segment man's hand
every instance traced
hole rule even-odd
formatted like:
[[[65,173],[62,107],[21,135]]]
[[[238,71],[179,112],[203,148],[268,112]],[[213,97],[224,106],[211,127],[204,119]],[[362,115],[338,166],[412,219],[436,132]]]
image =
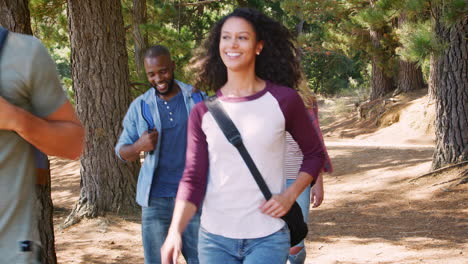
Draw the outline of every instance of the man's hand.
[[[119,151],[120,155],[124,160],[129,161],[134,161],[139,159],[141,151],[148,152],[152,151],[155,149],[158,139],[159,132],[154,128],[152,131],[145,131],[141,136],[135,143],[131,144],[123,145]]]
[[[144,151],[144,152],[148,152],[154,150],[157,142],[159,133],[156,129],[151,130],[153,131],[145,131],[139,139],[137,140],[136,145],[139,152]]]
[[[18,124],[17,115],[17,107],[10,103],[2,97],[0,95],[0,130],[11,130],[15,131]]]

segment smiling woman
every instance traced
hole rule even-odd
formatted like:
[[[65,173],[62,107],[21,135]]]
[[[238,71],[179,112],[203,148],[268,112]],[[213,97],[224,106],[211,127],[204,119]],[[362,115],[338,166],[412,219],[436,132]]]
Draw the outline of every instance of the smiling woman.
[[[226,62],[223,57],[222,44],[224,47],[224,40],[222,36],[235,44],[239,45],[239,50],[245,47],[240,43],[249,42],[253,45],[258,43],[259,47],[254,47],[253,53],[259,53],[254,56],[255,73],[259,78],[269,80],[275,83],[296,89],[301,79],[301,75],[299,63],[293,41],[293,36],[285,26],[278,22],[258,12],[251,9],[245,9],[239,8],[232,13],[218,21],[213,27],[208,38],[205,42],[203,48],[204,52],[195,60],[201,62],[197,68],[199,73],[196,82],[195,87],[202,89],[215,91],[219,89],[227,82],[228,75]],[[235,30],[238,32],[237,41],[229,40],[234,32],[229,35],[225,36],[223,31]],[[241,27],[245,29],[246,33],[240,34]],[[231,52],[233,50],[223,50]]]
[[[197,87],[215,91],[217,99],[241,134],[242,140],[273,196],[267,202],[239,153],[225,137],[204,102],[197,104],[189,116],[186,168],[177,193],[177,200],[169,233],[161,250],[163,263],[176,263],[178,253],[181,249],[181,234],[190,219],[199,207],[203,206],[198,249],[200,263],[208,264],[227,263],[256,263],[285,264],[289,254],[290,236],[288,227],[281,218],[287,213],[299,195],[318,175],[324,163],[324,151],[320,140],[310,121],[301,98],[295,90],[300,80],[300,72],[291,35],[284,26],[255,10],[240,8],[218,22],[213,28],[205,45],[206,53],[201,59],[202,63],[200,78]],[[285,135],[287,130],[298,144],[303,154],[302,164],[296,181],[289,187],[285,188],[284,163]]]
[[[251,24],[242,18],[232,17],[231,19],[227,20],[222,29],[219,47],[219,52],[226,67],[230,69],[230,71],[235,72],[243,71],[246,72],[254,72],[255,66],[255,56],[259,54],[263,47],[263,41],[257,41],[256,34]]]

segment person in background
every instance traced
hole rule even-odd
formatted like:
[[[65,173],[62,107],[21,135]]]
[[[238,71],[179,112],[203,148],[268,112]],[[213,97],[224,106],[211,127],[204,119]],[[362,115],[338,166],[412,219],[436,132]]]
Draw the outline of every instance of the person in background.
[[[60,83],[55,64],[47,50],[37,38],[31,36],[7,31],[0,26],[0,35],[6,34],[6,39],[3,45],[0,60],[0,236],[0,263],[26,264],[39,263],[41,252],[35,215],[35,200],[36,166],[35,153],[37,149],[46,154],[71,159],[77,159],[82,153],[84,142],[84,130]]]
[[[163,264],[175,263],[183,242],[182,234],[189,221],[199,208],[203,206],[199,239],[199,257],[202,264],[237,263],[254,263],[285,264],[289,255],[290,239],[289,229],[281,217],[287,213],[300,193],[318,177],[325,160],[323,145],[308,116],[304,104],[296,90],[301,76],[291,33],[280,23],[253,9],[239,8],[214,25],[205,46],[206,54],[201,60],[202,64],[197,87],[210,89],[216,93],[218,100],[239,130],[246,148],[252,157],[273,195],[267,202],[235,146],[228,141],[203,102],[195,106],[189,117],[186,167],[178,190],[176,204],[169,233],[161,250]],[[285,189],[284,163],[285,131],[292,135],[302,150],[303,160],[297,179],[289,188]]]
[[[302,153],[298,145],[288,132],[286,136],[285,165],[285,174],[287,179],[286,186],[288,187],[294,183],[300,169],[303,157]],[[313,203],[312,207],[315,208],[321,205],[324,197],[323,181],[323,177],[321,173],[313,186],[307,186],[306,188],[296,200],[301,207],[305,222],[308,223],[309,209],[310,203]],[[324,150],[325,151],[326,161],[323,167],[322,172],[332,173],[332,164],[323,141],[323,136],[319,126],[318,113],[318,105],[315,97],[308,90],[303,88],[299,92],[307,108],[310,120],[313,125],[316,132],[319,136]],[[302,241],[290,249],[288,260],[290,264],[305,264],[306,253],[304,241]]]
[[[185,165],[185,161],[187,137],[187,122],[189,113],[195,104],[194,97],[200,96],[199,92],[194,92],[192,86],[174,79],[175,64],[172,60],[168,49],[160,44],[147,49],[144,58],[144,66],[148,80],[152,86],[148,91],[141,95],[132,102],[123,121],[123,130],[115,149],[116,154],[124,161],[133,161],[140,158],[140,153],[145,152],[147,153],[138,178],[136,200],[138,204],[142,206],[142,237],[144,252],[144,264],[156,264],[161,262],[160,249],[167,234],[173,213],[176,193]],[[197,250],[200,213],[196,213],[183,235],[184,241],[182,252],[188,264],[199,264]]]

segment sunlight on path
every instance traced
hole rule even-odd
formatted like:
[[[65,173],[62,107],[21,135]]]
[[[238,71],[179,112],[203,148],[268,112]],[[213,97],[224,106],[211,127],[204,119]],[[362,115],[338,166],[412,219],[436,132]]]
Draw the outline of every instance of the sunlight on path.
[[[441,193],[435,198],[435,194],[440,193],[439,187],[429,188],[425,185],[409,184],[409,180],[430,171],[434,146],[380,144],[373,142],[351,140],[326,142],[329,149],[329,153],[334,163],[335,172],[331,175],[325,175],[325,199],[323,205],[310,211],[309,223],[310,231],[306,244],[308,251],[307,263],[350,263],[466,263],[467,241],[466,232],[466,215],[462,212],[466,206],[467,195],[449,194]]]

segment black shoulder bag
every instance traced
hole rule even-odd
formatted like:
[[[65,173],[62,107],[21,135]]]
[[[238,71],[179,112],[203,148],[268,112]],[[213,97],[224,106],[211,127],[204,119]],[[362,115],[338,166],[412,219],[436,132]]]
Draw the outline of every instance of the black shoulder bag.
[[[246,164],[260,189],[267,201],[272,197],[272,195],[269,189],[254,162],[244,145],[240,134],[237,128],[227,114],[215,95],[205,99],[205,103],[209,111],[212,115],[220,128],[230,143],[236,147]],[[307,224],[305,223],[301,209],[297,202],[295,202],[289,211],[282,218],[286,223],[290,231],[290,243],[292,247],[297,244],[305,238],[308,232]]]

